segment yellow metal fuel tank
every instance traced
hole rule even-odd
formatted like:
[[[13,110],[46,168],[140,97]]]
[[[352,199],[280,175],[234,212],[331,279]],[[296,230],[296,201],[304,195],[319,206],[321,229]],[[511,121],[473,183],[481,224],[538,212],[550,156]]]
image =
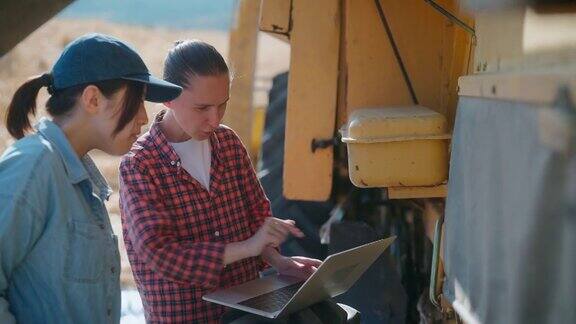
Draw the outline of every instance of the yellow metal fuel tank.
[[[349,116],[347,124],[341,128],[342,140],[348,146],[348,162],[350,179],[355,186],[362,187],[396,187],[433,186],[446,182],[448,174],[448,141],[450,137],[446,118],[441,114],[423,106],[369,108],[356,110]]]

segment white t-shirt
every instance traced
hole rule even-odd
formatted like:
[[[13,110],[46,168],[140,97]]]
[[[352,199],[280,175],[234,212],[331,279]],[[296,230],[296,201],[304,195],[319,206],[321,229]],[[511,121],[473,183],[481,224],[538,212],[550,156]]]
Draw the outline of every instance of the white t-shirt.
[[[187,141],[178,143],[169,143],[181,159],[182,166],[188,173],[208,190],[209,190],[210,180],[211,154],[211,149],[210,140],[208,139],[201,141],[191,139]]]

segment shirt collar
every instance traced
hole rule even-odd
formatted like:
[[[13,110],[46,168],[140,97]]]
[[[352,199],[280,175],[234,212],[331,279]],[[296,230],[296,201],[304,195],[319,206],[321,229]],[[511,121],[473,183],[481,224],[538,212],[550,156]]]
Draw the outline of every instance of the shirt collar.
[[[42,118],[35,127],[39,134],[51,143],[61,157],[68,177],[73,184],[77,184],[85,180],[90,180],[96,188],[100,197],[108,199],[112,191],[105,179],[99,171],[93,161],[88,154],[84,155],[81,160],[78,156],[64,133],[58,125],[46,118]]]
[[[59,126],[47,118],[42,118],[36,126],[37,131],[47,140],[50,142],[59,153],[64,164],[66,172],[71,182],[75,184],[80,182],[89,178],[89,175],[82,162],[74,150],[66,136]]]
[[[91,157],[87,154],[82,158],[82,162],[86,168],[90,179],[98,191],[97,193],[101,200],[109,200],[109,198],[113,192],[111,188],[104,177],[100,172]]]
[[[177,161],[179,161],[179,157],[172,147],[169,143],[164,134],[160,128],[160,123],[163,119],[167,110],[162,110],[154,117],[154,121],[150,128],[150,136],[152,140],[156,146],[159,150],[160,154],[171,163]],[[210,141],[213,157],[214,155],[218,161],[220,157],[220,142],[215,131],[210,137]]]

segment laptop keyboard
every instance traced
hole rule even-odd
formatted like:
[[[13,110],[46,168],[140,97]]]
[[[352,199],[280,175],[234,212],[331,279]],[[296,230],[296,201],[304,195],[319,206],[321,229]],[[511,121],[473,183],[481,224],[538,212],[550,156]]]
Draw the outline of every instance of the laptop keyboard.
[[[290,299],[298,290],[303,284],[303,282],[284,287],[280,289],[261,295],[254,297],[239,303],[241,305],[260,310],[267,312],[275,312],[281,309]]]

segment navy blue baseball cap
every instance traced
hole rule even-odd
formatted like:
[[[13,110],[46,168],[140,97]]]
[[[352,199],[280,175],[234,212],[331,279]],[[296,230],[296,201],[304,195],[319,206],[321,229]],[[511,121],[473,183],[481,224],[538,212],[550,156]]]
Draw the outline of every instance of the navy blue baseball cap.
[[[52,69],[52,90],[56,91],[76,85],[115,79],[121,79],[141,82],[146,85],[146,100],[154,102],[165,102],[170,101],[178,97],[182,91],[181,87],[158,78],[152,76],[141,58],[135,50],[123,41],[111,36],[93,33],[79,37],[66,46]]]

